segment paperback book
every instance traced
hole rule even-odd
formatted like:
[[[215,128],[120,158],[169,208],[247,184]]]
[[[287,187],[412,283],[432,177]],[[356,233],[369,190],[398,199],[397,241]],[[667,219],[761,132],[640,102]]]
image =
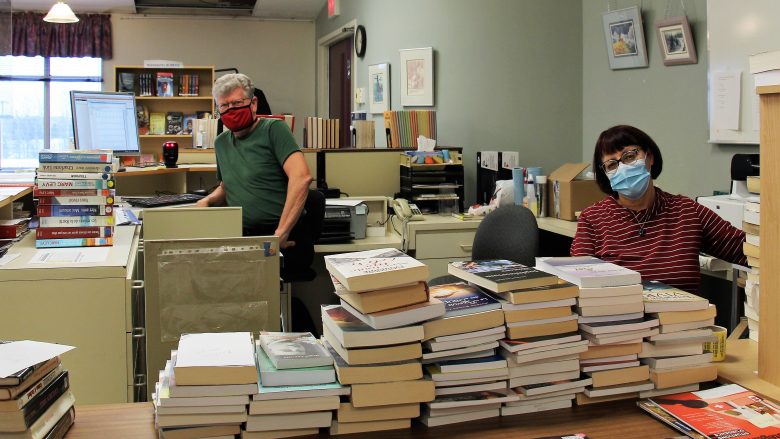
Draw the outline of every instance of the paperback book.
[[[333,359],[321,343],[310,332],[300,333],[261,332],[259,338],[260,344],[274,366],[278,369],[289,369],[333,365]]]
[[[641,277],[638,272],[589,256],[582,257],[564,257],[538,258],[536,268],[554,274],[563,279],[584,288],[605,287],[635,284],[641,283]]]
[[[557,277],[548,273],[507,260],[483,260],[479,261],[458,261],[448,264],[448,273],[497,293],[526,288],[556,284],[558,281]]]
[[[709,305],[708,300],[658,281],[642,281],[645,313],[676,311],[690,311],[707,309]]]
[[[369,291],[397,286],[419,281],[425,281],[428,276],[428,267],[424,264],[394,248],[384,248],[375,250],[329,255],[325,256],[325,265],[329,272],[351,292]]]
[[[446,311],[444,317],[449,317],[467,314],[471,314],[501,308],[500,302],[491,296],[483,292],[477,287],[460,282],[447,284],[437,285],[430,288],[430,296],[439,300],[444,303]]]

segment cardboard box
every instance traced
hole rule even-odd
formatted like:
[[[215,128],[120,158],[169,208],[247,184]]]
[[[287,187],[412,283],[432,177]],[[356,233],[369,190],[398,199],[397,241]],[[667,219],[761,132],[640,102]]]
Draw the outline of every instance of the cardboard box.
[[[572,221],[576,220],[575,213],[603,199],[606,195],[599,188],[595,180],[574,180],[582,171],[590,167],[591,163],[566,163],[551,173],[548,179],[548,216],[555,218]]]

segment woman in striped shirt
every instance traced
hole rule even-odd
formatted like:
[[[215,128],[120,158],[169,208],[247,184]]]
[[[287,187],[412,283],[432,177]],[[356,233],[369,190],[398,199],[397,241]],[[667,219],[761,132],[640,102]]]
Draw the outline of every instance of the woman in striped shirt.
[[[581,212],[571,251],[572,256],[590,255],[640,272],[644,280],[656,280],[693,293],[698,293],[700,278],[698,254],[703,252],[727,261],[745,265],[746,261],[742,248],[745,237],[744,232],[732,226],[709,209],[682,195],[672,195],[653,185],[654,181],[661,173],[663,162],[659,147],[646,133],[632,126],[620,125],[608,129],[601,133],[595,147],[593,159],[593,169],[599,188],[609,196]]]

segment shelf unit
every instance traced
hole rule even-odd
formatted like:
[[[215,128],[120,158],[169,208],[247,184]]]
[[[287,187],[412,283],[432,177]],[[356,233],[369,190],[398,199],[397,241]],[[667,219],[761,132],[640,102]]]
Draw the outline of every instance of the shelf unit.
[[[205,111],[215,115],[214,102],[212,96],[212,85],[215,79],[214,66],[191,66],[180,68],[147,68],[140,66],[115,66],[114,71],[115,89],[119,89],[120,73],[132,73],[134,77],[133,85],[136,98],[136,105],[146,107],[150,113],[180,112],[185,115]],[[173,89],[177,94],[181,75],[198,75],[199,96],[139,96],[139,74],[151,74],[153,83],[156,84],[156,72],[173,72]],[[182,152],[203,151],[199,149],[193,149],[192,135],[157,135],[143,134],[139,135],[141,151],[143,153],[160,155],[162,143],[169,140],[176,141]],[[207,150],[208,153],[213,154],[213,150]]]
[[[400,196],[415,204],[425,213],[439,213],[441,202],[455,202],[459,213],[464,210],[464,173],[461,154],[456,150],[449,150],[452,163],[430,164],[413,164],[409,155],[405,154],[400,154]]]

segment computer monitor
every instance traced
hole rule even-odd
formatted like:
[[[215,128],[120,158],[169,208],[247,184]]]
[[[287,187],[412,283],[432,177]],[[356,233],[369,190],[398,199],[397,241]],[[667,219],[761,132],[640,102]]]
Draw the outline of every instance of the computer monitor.
[[[115,155],[132,155],[140,153],[135,101],[133,93],[124,92],[70,91],[74,138],[77,149],[111,149]]]

